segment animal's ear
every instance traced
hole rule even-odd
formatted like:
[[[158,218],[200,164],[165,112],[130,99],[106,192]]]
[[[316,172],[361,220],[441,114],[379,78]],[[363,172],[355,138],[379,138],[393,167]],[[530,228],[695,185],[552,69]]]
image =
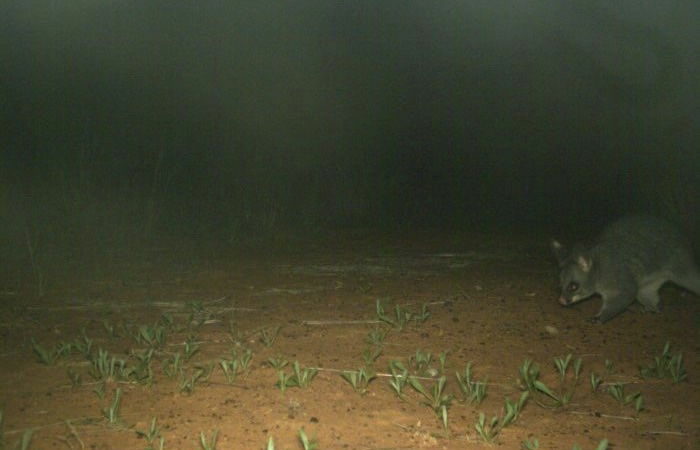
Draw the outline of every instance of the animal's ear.
[[[579,255],[576,260],[578,265],[583,272],[588,272],[591,270],[592,264],[592,260],[589,256],[583,255]]]
[[[561,263],[567,256],[567,251],[563,244],[561,244],[558,240],[552,239],[550,242],[550,246],[558,262]]]

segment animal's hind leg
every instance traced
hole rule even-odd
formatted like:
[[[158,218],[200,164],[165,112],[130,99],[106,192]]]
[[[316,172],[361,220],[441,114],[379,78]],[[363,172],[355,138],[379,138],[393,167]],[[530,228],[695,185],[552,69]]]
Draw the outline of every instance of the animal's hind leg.
[[[655,283],[649,284],[640,288],[637,294],[637,299],[647,312],[658,312],[659,310],[660,297],[659,296],[658,291],[662,283]]]
[[[700,296],[700,270],[696,267],[691,267],[691,268],[681,272],[677,272],[672,274],[670,280],[674,283]]]

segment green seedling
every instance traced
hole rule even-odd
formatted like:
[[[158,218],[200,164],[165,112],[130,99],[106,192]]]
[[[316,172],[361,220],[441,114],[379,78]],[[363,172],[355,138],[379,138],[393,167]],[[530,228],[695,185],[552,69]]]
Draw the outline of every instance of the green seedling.
[[[521,442],[521,449],[524,450],[538,450],[539,448],[539,443],[538,439],[534,438],[533,439],[529,439]]]
[[[602,382],[602,378],[593,372],[591,372],[590,377],[590,384],[592,392],[596,392]]]
[[[382,353],[382,347],[377,347],[371,348],[367,347],[363,352],[362,356],[366,366],[373,366],[376,361]]]
[[[265,328],[261,330],[261,335],[260,339],[265,347],[272,347],[274,344],[279,334],[281,327],[277,326],[275,327]]]
[[[174,353],[171,357],[164,360],[163,365],[163,370],[166,375],[167,376],[172,379],[176,378],[182,371],[182,359],[180,353]]]
[[[366,394],[368,386],[371,381],[376,378],[376,374],[370,370],[365,368],[361,368],[356,371],[345,371],[340,374],[347,381],[348,381],[356,392],[362,395]]]
[[[529,392],[525,391],[526,392],[522,392],[517,402],[511,402],[507,397],[504,401],[504,414],[501,423],[503,427],[507,426],[517,420],[526,402],[529,397]]]
[[[487,424],[484,413],[479,413],[479,417],[475,425],[475,429],[482,440],[487,443],[493,443],[502,430],[504,428],[517,420],[529,396],[527,391],[522,393],[518,401],[514,403],[505,398],[503,417],[493,416]]]
[[[277,357],[272,357],[267,360],[268,364],[273,368],[277,370],[281,370],[282,369],[288,365],[288,361],[281,356],[275,356]]]
[[[428,304],[422,304],[421,310],[420,313],[415,314],[414,317],[413,317],[416,323],[424,323],[429,317],[430,319],[431,314],[428,308]]]
[[[67,374],[71,383],[72,388],[74,388],[79,387],[82,383],[82,379],[80,374],[76,372],[71,368],[67,368]]]
[[[605,363],[605,370],[607,375],[611,375],[612,374],[614,370],[614,366],[612,361],[608,359],[606,359],[604,365]]]
[[[247,348],[241,356],[237,358],[241,369],[241,371],[245,372],[249,370],[250,363],[252,359],[253,354],[251,350]],[[235,359],[236,357],[236,351],[232,352],[232,353]]]
[[[32,349],[38,360],[41,363],[48,366],[54,365],[58,358],[70,354],[72,348],[71,344],[63,343],[57,345],[52,349],[47,349],[39,345],[32,337],[31,341],[32,345]]]
[[[303,388],[308,387],[315,376],[317,375],[318,371],[316,368],[301,368],[297,360],[293,364],[294,379],[296,380],[296,386]]]
[[[132,367],[126,368],[124,372],[126,378],[135,381],[140,384],[148,386],[151,386],[153,382],[153,372],[151,364],[154,351],[153,347],[143,351],[132,351],[131,356],[136,360],[136,364]]]
[[[670,342],[666,342],[661,355],[654,358],[654,362],[647,367],[639,369],[641,374],[644,378],[671,378],[675,384],[679,383],[687,379],[687,373],[684,365],[682,353],[671,355],[670,346]]]
[[[31,442],[35,430],[34,429],[31,429],[24,431],[21,438],[19,442],[16,443],[14,448],[21,450],[28,450],[30,447]]]
[[[407,311],[397,304],[394,309],[394,317],[387,315],[381,302],[382,301],[378,299],[376,303],[376,310],[377,318],[381,321],[391,325],[398,330],[401,331],[405,328],[406,324],[410,321],[412,317],[411,313]]]
[[[166,335],[165,327],[156,324],[151,326],[141,325],[133,335],[134,338],[139,345],[143,345],[144,344],[151,348],[161,348],[165,345]]]
[[[427,400],[424,403],[432,409],[439,417],[446,418],[446,411],[452,402],[453,396],[449,394],[445,394],[444,390],[447,380],[445,376],[441,376],[433,385],[431,390],[425,389],[417,378],[412,376],[407,379],[409,384]]]
[[[90,359],[91,350],[92,350],[93,341],[87,336],[84,327],[82,330],[82,334],[81,338],[76,339],[72,345],[74,349],[84,356],[86,359]]]
[[[369,345],[377,347],[381,347],[383,344],[388,333],[388,330],[383,329],[379,327],[375,327],[372,331],[369,332],[365,340]]]
[[[572,359],[572,354],[568,354],[566,357],[562,357],[554,358],[554,364],[556,368],[559,373],[560,379],[560,383],[564,383],[568,369]],[[581,358],[577,358],[574,362],[573,366],[574,372],[574,379],[577,383],[580,375],[582,363]]]
[[[415,355],[410,356],[408,362],[410,367],[413,367],[417,373],[421,374],[425,373],[428,369],[432,360],[432,354],[429,352],[424,352],[420,349],[416,351]]]
[[[117,388],[115,394],[113,401],[108,407],[102,409],[103,416],[105,417],[110,425],[114,425],[120,422],[119,413],[121,398],[121,388]]]
[[[440,367],[440,374],[443,374],[445,370],[445,366],[447,358],[448,353],[447,351],[443,351],[438,355],[438,359]]]
[[[487,424],[486,421],[485,414],[482,412],[480,412],[477,422],[475,424],[475,429],[480,438],[485,442],[490,444],[494,442],[499,433],[501,428],[498,426],[499,422],[498,416],[493,416],[491,420]]]
[[[190,335],[187,339],[184,344],[184,361],[187,362],[199,351],[199,345],[196,340],[196,336]]]
[[[167,313],[163,313],[160,317],[157,323],[164,327],[167,331],[172,331],[174,328],[174,320],[171,314]]]
[[[293,379],[294,374],[287,374],[281,369],[278,373],[278,380],[275,385],[284,393],[288,387],[296,386]]]
[[[189,395],[193,393],[198,382],[205,381],[208,377],[205,371],[201,367],[197,367],[192,370],[190,375],[188,377],[183,370],[181,373],[180,384],[180,392],[184,394]]]
[[[458,382],[458,385],[462,394],[463,401],[478,405],[483,401],[486,395],[487,380],[481,381],[472,381],[472,363],[470,360],[466,366],[463,373],[456,372],[456,378]]]
[[[228,384],[232,384],[234,383],[239,372],[239,364],[237,360],[221,360],[219,364],[223,371],[226,378]]]
[[[103,383],[98,383],[92,392],[94,392],[98,397],[101,401],[104,400],[105,392],[105,384]]]
[[[115,327],[111,322],[106,319],[102,322],[104,328],[108,335],[112,338],[117,338],[120,336],[119,335]]]
[[[304,450],[317,450],[319,447],[316,439],[315,438],[311,439],[309,439],[305,432],[303,428],[299,430],[299,438],[301,443]]]
[[[595,450],[606,450],[608,449],[609,443],[607,439],[603,439],[598,445]],[[576,444],[572,447],[572,450],[582,450],[580,446]]]
[[[214,430],[210,439],[207,438],[204,432],[200,432],[200,445],[203,450],[215,450],[217,445],[218,435],[219,430]]]
[[[624,385],[620,383],[615,383],[608,386],[608,393],[619,402],[623,406],[634,403],[634,407],[637,413],[641,412],[644,407],[644,402],[643,397],[640,392],[629,394],[625,394],[624,389]]]
[[[268,439],[266,446],[266,450],[275,450],[275,446],[273,437],[271,435]]]
[[[96,380],[106,382],[115,382],[122,378],[122,377],[125,372],[126,363],[123,359],[119,359],[114,356],[110,356],[108,352],[100,348],[97,354],[93,356],[90,369],[90,375]]]
[[[391,378],[388,382],[400,399],[405,400],[403,390],[408,380],[408,370],[398,361],[390,361],[389,367],[391,374]]]
[[[563,382],[559,392],[554,391],[541,381],[539,379],[539,367],[530,360],[525,360],[519,371],[521,384],[524,390],[528,391],[533,397],[538,405],[548,408],[558,408],[566,405],[570,402],[573,395],[573,390],[567,391],[564,389]],[[539,393],[543,394],[554,402],[544,402],[536,399],[534,395]]]
[[[156,439],[161,438],[161,449],[162,447],[162,440],[160,430],[157,425],[157,418],[153,417],[150,423],[148,430],[144,431],[136,430],[136,434],[140,437],[144,438],[147,442],[148,446],[146,450],[155,450],[154,443]]]

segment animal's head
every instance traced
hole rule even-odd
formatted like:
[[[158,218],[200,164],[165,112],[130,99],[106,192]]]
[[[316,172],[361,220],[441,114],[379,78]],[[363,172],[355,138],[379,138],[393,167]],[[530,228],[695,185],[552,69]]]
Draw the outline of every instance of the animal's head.
[[[560,304],[567,306],[585,299],[596,293],[592,274],[593,266],[593,261],[589,251],[579,245],[570,250],[565,247],[558,241],[552,239],[551,247],[558,261],[560,270],[560,286],[561,290],[559,300]]]

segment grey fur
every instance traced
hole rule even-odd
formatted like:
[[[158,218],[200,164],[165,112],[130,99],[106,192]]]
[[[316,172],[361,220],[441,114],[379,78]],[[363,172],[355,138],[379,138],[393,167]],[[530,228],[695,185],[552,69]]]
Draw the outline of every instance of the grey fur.
[[[559,302],[566,307],[597,294],[602,297],[602,307],[593,319],[604,323],[625,310],[636,298],[647,311],[659,311],[659,301],[658,289],[668,281],[700,295],[700,271],[693,259],[691,245],[675,227],[665,221],[645,216],[630,216],[611,223],[601,234],[595,245],[587,248],[579,245],[568,251],[557,241],[551,241],[552,248],[559,262],[561,293]]]

